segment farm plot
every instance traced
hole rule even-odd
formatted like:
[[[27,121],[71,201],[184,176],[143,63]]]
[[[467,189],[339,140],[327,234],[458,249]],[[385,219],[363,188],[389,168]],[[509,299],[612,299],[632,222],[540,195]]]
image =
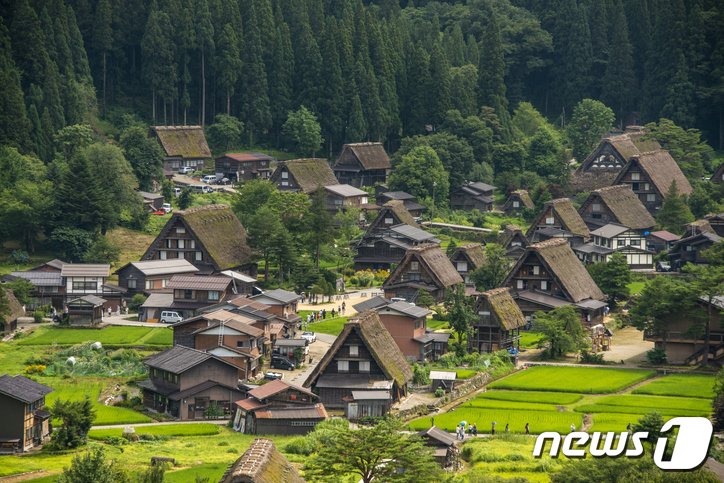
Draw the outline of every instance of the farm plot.
[[[112,326],[100,330],[82,329],[64,329],[52,327],[44,327],[36,329],[31,335],[18,341],[19,345],[37,346],[42,345],[73,345],[88,342],[98,341],[105,345],[118,346],[133,346],[148,345],[169,346],[172,342],[172,332],[164,328],[138,327],[128,327]]]
[[[574,423],[577,428],[581,427],[583,417],[581,413],[566,411],[541,411],[525,409],[497,409],[462,406],[450,412],[434,416],[434,425],[452,433],[461,421],[465,421],[469,424],[476,424],[480,433],[487,433],[491,431],[492,421],[496,422],[496,432],[503,433],[506,424],[509,424],[509,431],[513,433],[524,433],[526,423],[529,423],[531,433],[538,433],[545,431],[551,431],[566,432],[570,430],[570,425]],[[416,430],[428,429],[431,425],[431,418],[424,417],[413,421],[409,425],[411,429]]]
[[[527,402],[543,404],[566,405],[575,403],[581,399],[583,395],[572,393],[560,393],[536,391],[521,391],[495,390],[493,391],[488,391],[477,396],[476,399],[483,399],[507,401],[522,402]]]
[[[594,404],[580,406],[575,409],[580,412],[602,412],[635,413],[657,411],[663,415],[680,416],[708,416],[711,412],[711,404],[709,400],[694,398],[659,396],[652,396],[631,394],[631,395],[608,396],[597,399]]]
[[[714,396],[713,388],[714,384],[714,377],[709,375],[691,374],[671,374],[652,381],[637,388],[632,391],[635,394],[643,394],[669,396],[680,396],[694,398],[712,399]]]
[[[220,429],[219,425],[208,423],[199,423],[197,424],[176,424],[152,426],[139,426],[135,428],[136,434],[140,435],[145,434],[156,436],[172,436],[176,437],[193,436],[214,435],[219,433]],[[123,432],[124,428],[111,428],[109,429],[99,429],[91,430],[88,435],[90,439],[101,440],[112,437],[121,437]]]
[[[537,366],[517,373],[493,383],[489,387],[495,389],[526,390],[539,391],[570,392],[588,394],[599,394],[616,392],[653,376],[655,371],[633,369],[629,370],[619,369],[561,366]]]

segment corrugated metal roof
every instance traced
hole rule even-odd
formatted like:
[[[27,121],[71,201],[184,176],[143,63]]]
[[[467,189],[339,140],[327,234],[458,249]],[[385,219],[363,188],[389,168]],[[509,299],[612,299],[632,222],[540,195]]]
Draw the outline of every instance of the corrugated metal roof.
[[[170,307],[173,303],[173,294],[169,293],[151,293],[141,307],[146,308],[166,308]]]
[[[69,306],[78,305],[78,302],[82,302],[86,304],[91,304],[94,306],[100,306],[107,302],[106,300],[100,297],[93,295],[84,295],[86,296],[79,297],[69,301],[67,304]]]
[[[389,310],[393,310],[404,314],[413,317],[418,318],[425,317],[433,312],[429,310],[415,305],[407,302],[398,301],[390,304],[385,307],[380,308],[379,311]]]
[[[253,300],[264,297],[280,302],[285,304],[294,302],[300,300],[301,296],[293,292],[281,289],[276,289],[272,290],[266,291],[261,294],[256,295],[249,298]]]
[[[430,371],[429,379],[434,380],[456,380],[457,378],[456,372],[446,371]]]
[[[337,184],[335,185],[331,185],[325,186],[325,189],[343,197],[369,196],[367,192],[365,191],[347,184]]]
[[[299,387],[278,379],[262,385],[248,392],[248,395],[258,400],[262,400],[290,389],[296,390],[303,393],[311,396],[316,399],[317,397],[314,393],[307,389]]]
[[[628,227],[616,224],[607,224],[595,230],[590,232],[592,236],[598,236],[606,238],[612,238],[621,234],[629,230]]]
[[[165,260],[158,260],[131,262],[130,264],[147,276],[183,273],[189,273],[198,272],[198,268],[185,259],[169,259]]]
[[[255,283],[257,280],[254,278],[236,271],[230,270],[225,270],[220,273],[224,275],[241,282],[246,283]]]
[[[11,275],[15,277],[26,279],[35,286],[63,286],[62,277],[60,273],[56,272],[51,272],[30,271],[26,272],[12,272]]]
[[[220,360],[207,353],[183,346],[175,346],[173,348],[152,356],[146,359],[146,364],[150,367],[156,368],[176,374],[180,374],[209,359],[213,358]]]
[[[66,277],[80,277],[84,276],[91,277],[108,277],[110,274],[110,264],[71,264],[65,263],[61,270],[61,276]]]
[[[242,409],[246,411],[250,411],[264,406],[266,406],[254,398],[248,398],[242,400],[236,401],[235,404]]]
[[[429,240],[435,238],[433,234],[412,226],[405,224],[400,224],[390,228],[390,231],[396,233],[405,237],[416,241],[420,241]]]
[[[373,391],[352,391],[352,397],[355,401],[366,400],[390,400],[391,398],[389,391],[381,391],[375,390]]]
[[[254,152],[243,152],[239,153],[228,153],[220,158],[226,157],[238,161],[260,161],[264,160],[271,161],[275,159],[268,155],[262,153]]]
[[[166,288],[173,289],[208,290],[215,291],[224,291],[231,284],[232,280],[231,278],[224,276],[205,276],[183,275],[174,275],[169,281]]]
[[[377,308],[389,305],[392,301],[380,296],[376,296],[369,299],[352,306],[358,312],[363,312]]]
[[[326,419],[327,415],[326,410],[322,404],[317,404],[313,406],[308,406],[277,408],[272,408],[256,410],[254,413],[257,419]]]
[[[426,436],[447,446],[451,446],[455,444],[456,440],[453,436],[446,432],[434,426],[426,430],[418,433],[419,436]]]

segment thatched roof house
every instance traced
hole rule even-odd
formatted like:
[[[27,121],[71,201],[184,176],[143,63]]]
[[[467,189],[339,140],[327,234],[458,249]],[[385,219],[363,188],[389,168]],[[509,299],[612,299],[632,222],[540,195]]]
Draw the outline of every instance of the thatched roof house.
[[[560,198],[546,202],[541,212],[531,225],[526,235],[529,240],[536,241],[534,238],[535,232],[547,228],[553,228],[563,230],[568,232],[574,236],[587,240],[590,236],[589,230],[586,224],[573,205],[571,199],[567,198]]]
[[[408,249],[402,260],[384,283],[383,287],[386,298],[400,297],[410,302],[414,302],[420,289],[429,292],[436,301],[440,302],[444,299],[446,290],[457,284],[463,283],[463,279],[438,244],[425,244]]]
[[[722,162],[715,171],[710,180],[712,183],[719,184],[723,182],[724,180],[724,162]]]
[[[475,310],[477,318],[473,323],[472,332],[469,338],[469,349],[480,352],[494,352],[498,350],[515,348],[519,349],[519,331],[526,323],[525,317],[511,295],[509,287],[501,287],[477,294]]]
[[[510,192],[502,210],[507,214],[514,215],[519,213],[524,209],[533,209],[535,206],[527,190],[521,189]]]
[[[271,181],[281,190],[296,191],[300,191],[309,195],[321,187],[340,184],[334,173],[325,159],[317,158],[307,158],[305,159],[298,159],[280,162],[271,177]]]
[[[507,224],[499,235],[498,238],[497,243],[506,249],[506,253],[508,257],[516,259],[524,252],[524,248],[528,246],[528,240],[520,227],[513,224]]]
[[[470,274],[477,269],[484,265],[486,257],[483,245],[477,243],[473,243],[457,247],[450,257],[452,263],[467,285],[474,285],[470,278]]]
[[[662,149],[660,145],[655,139],[645,137],[645,132],[642,127],[638,129],[630,129],[626,133],[604,137],[597,146],[581,164],[578,170],[584,172],[593,170],[596,171],[621,170],[632,156],[645,152]]]
[[[252,249],[248,246],[246,231],[228,205],[207,205],[176,211],[143,256],[141,260],[163,260],[171,258],[183,258],[189,261],[203,273],[217,273],[225,270],[236,269],[253,275],[257,274]]]
[[[9,307],[9,312],[0,319],[0,335],[9,333],[17,328],[17,320],[25,315],[25,311],[15,296],[12,290],[8,288],[4,288],[5,296],[7,299]],[[1,286],[0,290],[4,290]]]
[[[590,227],[599,227],[611,223],[616,223],[637,230],[649,230],[655,225],[655,220],[641,202],[638,197],[631,189],[630,185],[623,184],[606,187],[593,191],[579,209],[579,213]]]
[[[272,440],[263,438],[256,438],[242,456],[232,464],[221,478],[220,483],[301,483],[305,481],[290,463],[276,448]]]
[[[389,401],[397,401],[407,393],[407,384],[412,380],[413,374],[410,366],[393,338],[380,320],[378,313],[374,311],[368,311],[360,314],[346,322],[343,330],[308,377],[302,386],[315,388],[326,408],[343,407],[347,398],[354,397],[353,392],[386,392]]]
[[[389,157],[384,148],[383,144],[378,142],[346,143],[340,155],[335,162],[333,167],[334,173],[341,182],[355,186],[371,186],[377,183],[385,183],[392,166]]]
[[[633,156],[617,176],[613,184],[628,184],[646,207],[648,211],[654,214],[659,210],[673,182],[675,182],[679,193],[687,196],[691,194],[693,190],[690,183],[668,151],[662,150],[647,152]]]
[[[177,170],[181,167],[186,166],[196,168],[202,168],[204,163],[207,159],[211,159],[212,154],[205,137],[203,128],[200,126],[155,126],[151,128],[151,135],[157,139],[165,154],[164,169]]]

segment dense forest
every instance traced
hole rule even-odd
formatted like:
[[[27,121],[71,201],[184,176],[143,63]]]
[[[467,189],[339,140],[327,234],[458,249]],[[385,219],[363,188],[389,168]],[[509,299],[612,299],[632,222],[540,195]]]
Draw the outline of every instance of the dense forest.
[[[724,5],[716,0],[477,0],[438,2],[422,0],[243,0],[2,0],[0,27],[0,143],[34,152],[47,162],[53,155],[53,137],[60,128],[80,122],[94,112],[118,125],[121,116],[129,112],[155,124],[210,124],[218,113],[232,114],[242,120],[249,143],[277,144],[287,113],[303,104],[317,115],[330,154],[346,141],[383,140],[395,148],[402,137],[437,129],[450,109],[457,109],[464,117],[480,113],[481,106],[489,106],[507,136],[512,110],[522,101],[529,101],[555,125],[565,125],[575,104],[585,98],[599,99],[615,111],[618,125],[655,121],[664,116],[682,127],[698,127],[710,143],[721,148],[724,141]]]

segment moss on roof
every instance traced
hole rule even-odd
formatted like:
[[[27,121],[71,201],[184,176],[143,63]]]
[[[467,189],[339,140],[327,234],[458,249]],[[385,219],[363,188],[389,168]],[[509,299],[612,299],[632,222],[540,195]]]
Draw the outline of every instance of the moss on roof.
[[[156,126],[152,128],[159,140],[163,149],[168,157],[179,157],[187,159],[211,158],[211,153],[201,126]]]
[[[335,185],[339,183],[327,161],[327,160],[319,158],[308,158],[280,162],[272,178],[277,180],[278,174],[283,167],[286,167],[291,175],[304,193],[309,194],[324,186]]]
[[[509,287],[502,287],[483,292],[479,295],[478,304],[487,301],[489,306],[495,317],[506,330],[510,330],[524,326],[526,323],[525,317],[518,305],[511,296]]]

